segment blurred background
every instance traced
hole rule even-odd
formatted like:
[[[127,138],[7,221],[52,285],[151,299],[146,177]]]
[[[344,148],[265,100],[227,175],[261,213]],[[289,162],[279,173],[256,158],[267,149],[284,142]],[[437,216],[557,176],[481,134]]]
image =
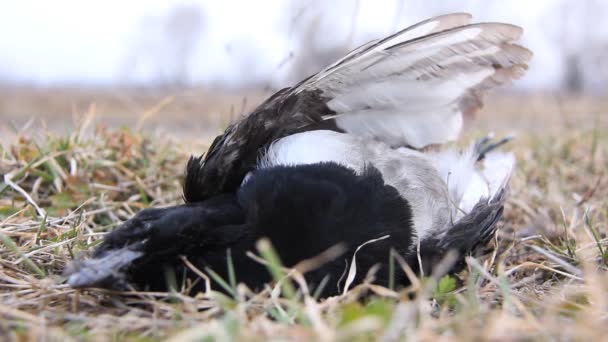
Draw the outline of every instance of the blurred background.
[[[235,116],[245,113],[273,91],[293,83],[319,70],[361,43],[384,36],[431,16],[453,12],[470,12],[476,21],[502,21],[522,26],[525,30],[522,43],[536,54],[524,79],[495,93],[486,106],[486,111],[502,111],[504,121],[527,128],[548,123],[540,113],[555,115],[562,120],[568,120],[568,115],[593,115],[594,120],[571,119],[576,124],[603,124],[608,91],[608,0],[517,0],[505,1],[483,0],[440,1],[406,0],[356,0],[312,1],[280,0],[250,1],[243,0],[87,1],[69,0],[39,1],[5,1],[0,4],[0,117],[1,133],[41,118],[51,129],[61,131],[69,128],[74,117],[94,110],[99,120],[110,126],[131,125],[162,130],[175,135],[190,135],[203,138],[215,134]],[[487,120],[489,125],[499,125],[498,120]]]

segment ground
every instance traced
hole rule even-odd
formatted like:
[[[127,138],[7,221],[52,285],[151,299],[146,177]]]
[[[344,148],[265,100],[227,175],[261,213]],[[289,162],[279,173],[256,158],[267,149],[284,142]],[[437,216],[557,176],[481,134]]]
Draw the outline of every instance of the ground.
[[[0,169],[5,181],[0,186],[0,336],[15,340],[48,338],[52,340],[226,340],[392,340],[396,339],[505,340],[601,340],[608,332],[608,175],[608,100],[589,96],[563,96],[552,94],[510,94],[492,97],[464,135],[464,142],[492,130],[497,136],[514,133],[517,138],[506,147],[515,153],[518,161],[501,227],[486,257],[467,259],[467,268],[459,274],[436,281],[429,277],[416,277],[411,288],[391,289],[365,284],[350,290],[346,295],[317,301],[295,274],[297,291],[282,283],[255,295],[229,278],[224,283],[235,295],[224,296],[212,288],[194,298],[178,293],[119,292],[99,290],[74,291],[64,284],[61,271],[74,256],[86,255],[105,233],[142,208],[180,203],[180,180],[188,154],[204,152],[210,139],[224,124],[260,99],[259,93],[244,101],[237,96],[211,97],[201,90],[177,93],[157,92],[139,98],[140,90],[88,93],[18,90],[0,96],[1,136]],[[281,278],[285,275],[266,244],[257,252]],[[51,124],[41,125],[39,119],[44,117]],[[99,98],[95,106],[87,102]],[[395,268],[404,267],[396,260]]]

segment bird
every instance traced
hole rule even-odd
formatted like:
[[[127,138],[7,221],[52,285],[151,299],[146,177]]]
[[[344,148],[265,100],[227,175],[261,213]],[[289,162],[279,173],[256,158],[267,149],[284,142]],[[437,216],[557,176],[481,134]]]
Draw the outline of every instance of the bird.
[[[470,13],[453,13],[427,19],[388,36],[363,44],[323,70],[290,87],[279,90],[215,138],[205,154],[188,159],[183,185],[183,204],[169,207],[144,209],[106,235],[88,258],[75,260],[65,268],[67,283],[72,287],[167,289],[169,285],[164,270],[171,269],[181,277],[192,278],[211,272],[226,280],[232,271],[238,282],[258,291],[274,281],[264,264],[252,256],[262,239],[271,243],[284,267],[291,268],[323,254],[324,260],[303,274],[308,283],[319,288],[324,297],[342,294],[352,285],[365,281],[367,271],[374,270],[373,281],[387,287],[391,281],[405,287],[412,281],[406,273],[391,271],[390,257],[399,256],[417,274],[437,272],[448,255],[455,257],[443,273],[461,269],[465,256],[480,250],[493,238],[503,213],[510,177],[515,164],[514,154],[496,148],[509,139],[494,142],[489,136],[460,149],[448,143],[457,140],[464,126],[481,107],[485,92],[524,76],[533,52],[517,43],[524,30],[507,23],[473,23]],[[356,271],[349,281],[345,275],[355,263]],[[197,271],[184,266],[184,256]]]

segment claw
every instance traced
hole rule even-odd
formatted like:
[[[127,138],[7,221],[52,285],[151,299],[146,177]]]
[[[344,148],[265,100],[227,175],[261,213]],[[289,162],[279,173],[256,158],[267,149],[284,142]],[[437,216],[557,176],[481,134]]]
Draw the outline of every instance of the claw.
[[[489,134],[488,136],[482,138],[476,142],[475,147],[476,152],[478,156],[477,161],[483,160],[488,153],[497,148],[511,141],[514,137],[511,135],[506,136],[503,138],[495,142],[492,142],[493,134]]]

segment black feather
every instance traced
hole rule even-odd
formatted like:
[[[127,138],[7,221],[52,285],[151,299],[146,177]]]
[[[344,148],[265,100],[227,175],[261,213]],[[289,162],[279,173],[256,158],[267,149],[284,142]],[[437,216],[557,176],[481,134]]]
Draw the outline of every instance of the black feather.
[[[350,260],[356,248],[367,241],[389,234],[389,238],[366,246],[357,255],[358,272],[356,282],[361,281],[367,270],[375,264],[381,264],[377,279],[381,283],[387,285],[389,252],[391,247],[406,257],[410,252],[415,235],[412,224],[410,207],[394,188],[385,184],[378,170],[370,166],[360,175],[349,169],[334,163],[322,163],[310,165],[281,166],[255,171],[236,194],[218,196],[202,202],[160,209],[146,209],[108,235],[94,254],[100,265],[107,265],[101,260],[110,255],[116,260],[116,250],[135,250],[142,252],[142,256],[128,265],[120,264],[121,270],[106,270],[90,272],[96,265],[92,260],[88,260],[89,273],[96,274],[100,277],[121,278],[117,283],[132,282],[142,287],[164,289],[164,280],[158,271],[164,263],[184,270],[178,255],[185,255],[201,269],[210,267],[223,276],[227,276],[226,259],[227,248],[231,249],[238,280],[257,290],[271,279],[264,266],[246,257],[246,251],[255,251],[255,243],[261,238],[269,238],[286,266],[293,266],[300,261],[314,257],[331,247],[340,244],[346,248],[345,254],[306,274],[307,281],[318,285],[325,276],[335,284],[343,273],[345,260]],[[89,284],[80,277],[78,285],[83,286],[113,283],[107,280],[91,279]],[[335,286],[329,286],[324,295],[335,294]]]
[[[247,173],[254,169],[261,152],[265,151],[270,144],[280,138],[296,133],[310,130],[329,129],[340,131],[332,120],[324,123],[324,117],[336,114],[326,106],[327,98],[323,97],[319,91],[301,91],[297,93],[292,92],[292,88],[285,88],[276,93],[259,106],[249,115],[229,126],[221,136],[217,136],[205,156],[191,158],[186,171],[186,183],[184,187],[184,199],[188,202],[199,202],[221,193],[234,192],[238,187]]]
[[[385,184],[381,173],[371,165],[359,173],[335,163],[273,167],[256,170],[258,159],[274,141],[293,134],[311,130],[324,129],[342,132],[333,119],[337,113],[329,107],[330,94],[351,91],[346,85],[350,75],[385,62],[387,48],[392,50],[426,39],[433,39],[473,27],[483,28],[487,35],[481,42],[507,49],[503,53],[517,58],[503,65],[494,65],[494,74],[468,89],[455,101],[464,115],[481,106],[481,91],[521,75],[531,55],[529,51],[510,42],[522,34],[519,28],[504,24],[459,25],[469,20],[467,15],[455,14],[430,19],[385,39],[363,45],[332,66],[292,87],[280,90],[256,108],[252,113],[232,124],[214,141],[205,155],[190,158],[186,168],[183,197],[186,204],[168,208],[143,210],[108,235],[89,260],[74,263],[67,273],[72,287],[103,286],[124,286],[130,282],[144,288],[165,289],[166,285],[161,269],[168,265],[184,276],[198,277],[185,268],[179,257],[184,255],[202,271],[210,267],[226,279],[227,275],[226,253],[231,249],[238,280],[258,290],[271,279],[265,267],[247,257],[246,251],[255,251],[255,243],[261,238],[269,238],[287,267],[318,254],[337,244],[345,246],[346,252],[305,275],[313,287],[324,279],[336,283],[344,271],[345,260],[351,260],[357,247],[373,239],[388,235],[389,237],[365,246],[357,255],[357,283],[373,265],[380,264],[376,279],[382,285],[388,285],[389,250],[394,249],[416,269],[420,258],[424,272],[429,273],[448,252],[455,251],[461,257],[457,260],[461,265],[464,255],[475,251],[492,237],[502,214],[505,195],[504,190],[490,200],[482,200],[452,227],[420,241],[420,256],[414,247],[417,241],[410,205],[393,186]],[[421,37],[383,47],[385,43],[430,21],[438,21],[437,29]],[[433,55],[395,73],[405,75],[427,65]],[[486,60],[465,60],[461,64],[453,63],[454,72],[465,66],[483,66]],[[350,71],[342,69],[367,54],[374,57]],[[478,146],[479,159],[502,142]],[[476,44],[464,43],[459,49],[445,50],[450,53],[469,52]],[[327,286],[324,295],[336,294],[336,286]],[[396,281],[405,285],[408,281],[403,274],[397,274]],[[440,72],[446,72],[440,62],[433,61]],[[490,62],[503,55],[488,54]],[[369,109],[363,103],[354,113]],[[369,82],[382,82],[382,78],[370,77]],[[423,70],[430,76],[438,70]],[[385,142],[382,136],[372,137]]]
[[[441,273],[455,272],[464,266],[464,256],[468,254],[475,254],[480,251],[482,247],[488,243],[494,235],[498,227],[498,223],[503,213],[506,196],[506,190],[502,189],[491,199],[481,199],[468,214],[463,217],[441,236],[432,236],[422,241],[420,247],[420,254],[422,265],[419,264],[417,259],[409,259],[410,263],[417,270],[421,265],[425,274],[429,274],[434,273],[435,268],[450,251],[455,252],[456,258],[453,264]]]

